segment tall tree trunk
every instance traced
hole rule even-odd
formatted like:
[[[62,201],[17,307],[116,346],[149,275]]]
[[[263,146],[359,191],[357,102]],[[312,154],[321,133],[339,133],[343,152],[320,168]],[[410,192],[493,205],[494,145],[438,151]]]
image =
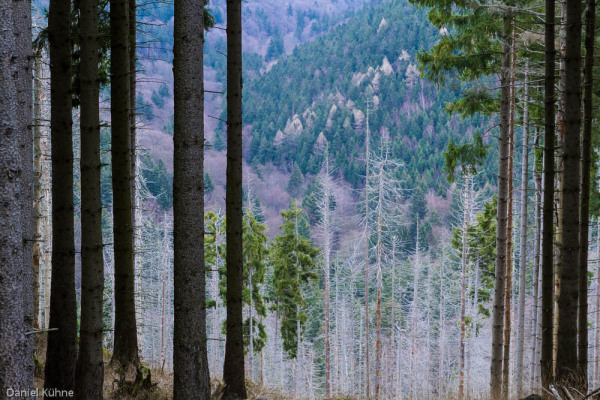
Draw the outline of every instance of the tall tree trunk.
[[[136,119],[137,114],[136,99],[136,82],[137,72],[136,68],[137,58],[137,22],[136,13],[137,7],[136,0],[129,0],[129,16],[128,20],[129,28],[129,83],[130,87],[129,102],[130,106],[129,111],[130,144],[131,154],[131,190],[133,211],[132,216],[133,235],[134,279],[135,302],[136,316],[136,329],[139,343],[142,339],[142,329],[143,325],[142,318],[142,262],[140,253],[142,228],[141,223],[141,207],[139,167],[139,160],[137,148],[137,142]]]
[[[71,2],[67,0],[52,0],[50,4],[50,9],[48,25],[49,29],[51,88],[51,123],[52,173],[52,272],[49,328],[54,328],[58,330],[49,332],[45,369],[45,388],[54,388],[64,390],[74,390],[74,380],[77,352],[77,324],[75,282],[74,216],[73,193],[73,141],[72,137],[71,58],[70,18],[71,10]]]
[[[27,312],[22,282],[24,253],[23,233],[27,230],[23,225],[22,215],[23,189],[23,171],[26,167],[22,165],[20,151],[23,136],[27,136],[26,131],[22,131],[22,115],[16,110],[20,105],[20,95],[16,92],[22,83],[13,78],[21,73],[18,59],[19,51],[15,44],[15,31],[19,30],[20,21],[16,20],[17,14],[12,2],[5,1],[0,4],[0,77],[0,142],[0,188],[0,264],[0,337],[0,392],[5,395],[8,389],[30,389],[33,382],[33,374],[30,383],[27,371],[27,350],[23,345],[27,328],[24,323]]]
[[[22,231],[23,257],[22,272],[20,280],[23,286],[22,293],[24,304],[23,324],[26,331],[32,331],[34,323],[34,294],[33,247],[35,235],[33,204],[34,206],[33,189],[34,176],[33,165],[32,114],[32,85],[33,81],[32,68],[33,53],[32,44],[32,31],[31,0],[13,0],[14,40],[16,52],[15,86],[17,98],[17,132],[19,132],[19,147],[21,170],[20,178],[21,182],[21,221]],[[24,368],[18,375],[22,386],[32,387],[34,370],[34,343],[32,335],[26,335],[21,338],[21,346],[23,346],[23,355]]]
[[[381,305],[383,284],[382,269],[382,229],[383,193],[383,169],[384,163],[380,163],[379,168],[377,218],[377,305],[376,328],[376,376],[375,399],[379,399],[381,382],[381,366],[382,350],[381,327]]]
[[[467,240],[470,205],[471,200],[470,195],[470,176],[465,173],[462,205],[463,209],[463,221],[461,237],[462,237],[461,262],[461,291],[460,314],[460,330],[459,353],[459,390],[458,395],[459,399],[464,399],[465,373],[465,360],[466,316],[466,298],[467,250]]]
[[[556,56],[555,43],[555,0],[545,0],[545,68],[544,91],[544,123],[545,135],[544,158],[544,186],[542,240],[542,264],[541,268],[542,280],[542,295],[541,346],[541,372],[542,388],[547,389],[554,379],[553,358],[553,320],[554,266],[553,247],[554,229],[553,225],[555,165],[554,159],[555,143],[555,60]],[[545,392],[544,397],[550,398]]]
[[[139,366],[137,331],[135,308],[134,277],[134,241],[132,192],[130,114],[129,5],[129,0],[110,0],[111,49],[111,141],[113,204],[114,254],[115,276],[114,290],[115,296],[115,315],[113,361],[117,362],[126,370],[130,365],[135,367]]]
[[[512,281],[513,269],[513,224],[514,186],[513,182],[514,178],[514,157],[515,147],[514,143],[516,96],[516,54],[514,17],[512,23],[511,52],[510,105],[509,149],[508,170],[508,191],[507,218],[506,275],[505,298],[504,335],[503,370],[503,382],[502,389],[504,398],[508,398],[510,394],[510,356],[512,325],[512,295],[513,285]]]
[[[203,174],[204,148],[204,86],[203,82],[204,0],[184,0],[175,3],[174,52],[174,93],[175,97],[174,170],[174,326],[174,399],[209,398],[210,384],[207,352],[204,253],[204,224],[197,221],[204,221],[204,178]]]
[[[511,42],[510,37],[512,29],[512,17],[506,14],[503,18],[503,40],[502,67],[500,79],[501,85],[499,155],[498,178],[497,230],[496,237],[496,255],[493,314],[492,325],[492,354],[490,388],[491,399],[500,399],[502,394],[503,331],[504,325],[505,291],[505,284],[506,270],[508,263],[506,258],[507,252],[507,246],[508,186],[509,131],[510,107]]]
[[[365,321],[365,377],[365,388],[366,398],[370,399],[370,362],[369,345],[370,341],[369,332],[369,269],[370,245],[369,213],[369,178],[370,148],[369,103],[367,100],[366,138],[365,139],[365,165],[366,169],[365,186],[365,238],[366,242],[365,265]]]
[[[81,312],[79,348],[79,356],[77,361],[75,391],[77,398],[102,399],[104,378],[102,345],[103,323],[103,310],[104,268],[102,236],[101,171],[100,146],[98,56],[99,39],[98,30],[98,0],[79,0],[81,61],[80,72],[81,92],[80,92],[81,194]]]
[[[242,301],[243,277],[242,244],[242,96],[242,25],[241,0],[227,0],[227,136],[227,170],[226,205],[226,242],[227,254],[226,258],[227,272],[227,311],[225,356],[223,377],[226,385],[224,395],[224,399],[246,398],[244,359]]]
[[[583,132],[581,146],[581,199],[579,220],[580,224],[580,237],[579,262],[580,266],[579,279],[578,326],[578,361],[583,393],[587,393],[588,387],[588,298],[587,294],[588,286],[588,252],[590,185],[591,151],[593,96],[594,39],[595,35],[595,20],[596,4],[595,0],[586,0],[585,27],[584,93],[583,104]]]
[[[32,131],[33,139],[34,191],[33,195],[34,203],[34,231],[33,256],[33,285],[34,329],[39,329],[42,316],[40,308],[40,270],[43,264],[44,243],[47,238],[44,235],[44,227],[45,211],[44,206],[47,201],[43,193],[43,179],[44,175],[43,166],[42,135],[42,119],[43,75],[42,56],[41,52],[37,52],[34,57],[34,81],[33,122]]]
[[[534,286],[533,295],[532,325],[531,324],[532,347],[530,373],[530,391],[539,392],[538,387],[540,383],[538,374],[539,370],[540,335],[541,309],[540,299],[541,287],[541,261],[541,207],[542,189],[541,178],[536,161],[534,164],[535,204],[535,235],[533,275],[533,282]],[[536,127],[536,133],[534,147],[536,150],[539,145],[539,129]]]
[[[579,212],[580,200],[579,196],[580,174],[580,142],[581,108],[581,2],[577,0],[566,0],[566,40],[565,63],[565,129],[563,159],[562,206],[560,212],[562,216],[562,243],[561,250],[560,291],[558,301],[558,313],[557,360],[556,372],[558,382],[581,385],[578,375],[579,369],[577,351],[577,317],[580,267],[579,258]]]
[[[523,394],[523,364],[525,341],[525,302],[526,282],[527,260],[527,225],[528,212],[527,208],[528,202],[528,178],[529,174],[528,169],[529,131],[529,114],[528,110],[529,94],[529,65],[527,61],[525,69],[524,89],[522,146],[521,169],[521,212],[520,219],[519,284],[519,299],[518,297],[519,308],[516,351],[517,353],[516,367],[517,397],[521,398]]]
[[[323,204],[322,208],[323,228],[323,238],[324,272],[325,290],[324,294],[325,310],[325,375],[326,397],[331,398],[331,363],[330,326],[330,276],[331,240],[330,232],[331,218],[330,213],[331,179],[329,169],[329,152],[328,143],[326,143],[325,166],[323,185]]]

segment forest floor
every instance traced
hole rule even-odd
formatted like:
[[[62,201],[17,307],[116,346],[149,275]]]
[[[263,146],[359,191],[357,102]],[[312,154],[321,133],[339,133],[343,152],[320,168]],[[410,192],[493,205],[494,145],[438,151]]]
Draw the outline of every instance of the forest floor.
[[[169,400],[173,399],[173,373],[156,369],[150,369],[152,388],[139,390],[136,395],[126,393],[118,386],[119,378],[119,374],[111,363],[111,354],[105,350],[104,355],[104,398],[112,400]],[[35,343],[36,353],[35,387],[42,389],[44,378],[44,366],[46,353],[47,339],[47,333],[36,335]],[[248,380],[247,384],[248,398],[252,400],[262,398],[270,400],[292,400],[292,398],[284,395],[280,392],[254,383]],[[213,393],[220,383],[217,379],[212,379],[211,384]]]

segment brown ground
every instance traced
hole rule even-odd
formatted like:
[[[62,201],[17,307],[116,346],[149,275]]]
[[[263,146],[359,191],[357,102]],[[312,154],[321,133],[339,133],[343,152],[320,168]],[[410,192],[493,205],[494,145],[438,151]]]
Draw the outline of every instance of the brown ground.
[[[104,391],[104,397],[108,400],[171,400],[173,397],[173,376],[172,372],[163,372],[159,369],[155,369],[151,370],[151,377],[153,388],[149,390],[142,390],[135,396],[125,394],[123,391],[118,389],[118,375],[110,364],[110,353],[105,350],[104,359],[105,368]],[[36,363],[35,386],[38,388],[43,388],[43,365],[45,362],[45,357],[47,341],[47,334],[38,334],[35,339],[36,341]],[[248,399],[255,399],[264,398],[270,400],[293,400],[276,390],[267,388],[247,380]],[[212,379],[213,392],[220,382],[216,379]]]

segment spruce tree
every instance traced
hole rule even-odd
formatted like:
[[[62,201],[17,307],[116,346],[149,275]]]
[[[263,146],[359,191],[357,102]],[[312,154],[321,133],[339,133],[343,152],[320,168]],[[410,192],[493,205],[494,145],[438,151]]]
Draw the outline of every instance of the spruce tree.
[[[284,222],[279,228],[282,234],[277,235],[271,244],[270,255],[274,271],[273,282],[275,309],[281,318],[281,334],[283,341],[283,348],[290,358],[296,358],[299,344],[297,340],[298,335],[297,326],[302,327],[308,318],[305,312],[306,303],[303,292],[303,287],[312,280],[316,280],[318,276],[314,271],[314,265],[319,249],[312,246],[309,239],[300,236],[298,232],[298,220],[302,212],[297,203],[293,201],[289,210],[280,211]]]
[[[113,204],[114,255],[115,271],[114,288],[115,300],[114,345],[112,360],[120,365],[125,372],[129,366],[139,367],[139,363],[135,306],[134,281],[134,240],[133,217],[131,126],[130,103],[130,61],[129,0],[110,0],[111,64],[111,145]]]
[[[301,195],[302,187],[304,179],[303,175],[297,163],[294,163],[294,165],[287,187],[287,191],[293,198],[297,198]]]
[[[204,152],[204,81],[203,60],[204,30],[204,0],[182,0],[175,3],[174,48],[174,94],[175,98],[174,119],[174,169],[173,192],[174,234],[174,332],[173,354],[174,376],[174,399],[210,398],[210,383],[207,354],[204,255],[204,178],[203,170]]]
[[[81,136],[80,134],[81,154],[80,162],[81,168],[81,263],[82,267],[81,286],[81,314],[79,348],[79,355],[77,363],[75,388],[77,398],[102,399],[104,378],[102,338],[103,330],[103,312],[104,266],[102,236],[102,226],[100,138],[98,60],[99,37],[98,32],[98,0],[79,0],[80,18],[79,39],[81,47],[80,80]]]
[[[50,5],[48,26],[50,55],[51,94],[51,121],[52,175],[52,270],[50,302],[50,318],[49,327],[58,329],[48,333],[44,387],[50,389],[73,390],[77,352],[77,315],[75,285],[75,251],[74,228],[72,110],[72,96],[71,39],[70,35],[71,17],[71,2],[67,0],[51,0]]]
[[[243,259],[242,158],[242,0],[227,0],[227,157],[226,217],[227,275],[227,313],[225,355],[223,370],[223,378],[225,382],[224,399],[243,399],[247,397],[245,377],[243,338]]]

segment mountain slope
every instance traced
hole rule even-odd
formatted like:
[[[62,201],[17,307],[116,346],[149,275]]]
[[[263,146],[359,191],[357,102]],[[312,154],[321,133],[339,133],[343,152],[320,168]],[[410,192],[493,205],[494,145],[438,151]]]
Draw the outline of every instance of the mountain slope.
[[[389,135],[391,142],[391,156],[403,162],[404,167],[399,174],[408,188],[434,189],[437,194],[444,194],[446,190],[442,153],[451,138],[461,142],[470,138],[476,126],[483,125],[487,121],[462,120],[449,116],[444,110],[445,103],[454,99],[456,94],[448,90],[438,90],[421,79],[414,63],[417,50],[430,47],[440,35],[428,22],[425,13],[414,8],[404,0],[390,2],[363,11],[329,33],[295,49],[291,55],[278,61],[269,72],[247,84],[244,93],[244,121],[247,126],[246,157],[253,165],[273,163],[283,170],[291,171],[296,162],[304,174],[316,174],[321,168],[323,157],[318,149],[327,139],[339,173],[355,187],[364,183],[364,150],[366,123],[367,99],[370,104],[371,149],[378,148],[382,135]]]

